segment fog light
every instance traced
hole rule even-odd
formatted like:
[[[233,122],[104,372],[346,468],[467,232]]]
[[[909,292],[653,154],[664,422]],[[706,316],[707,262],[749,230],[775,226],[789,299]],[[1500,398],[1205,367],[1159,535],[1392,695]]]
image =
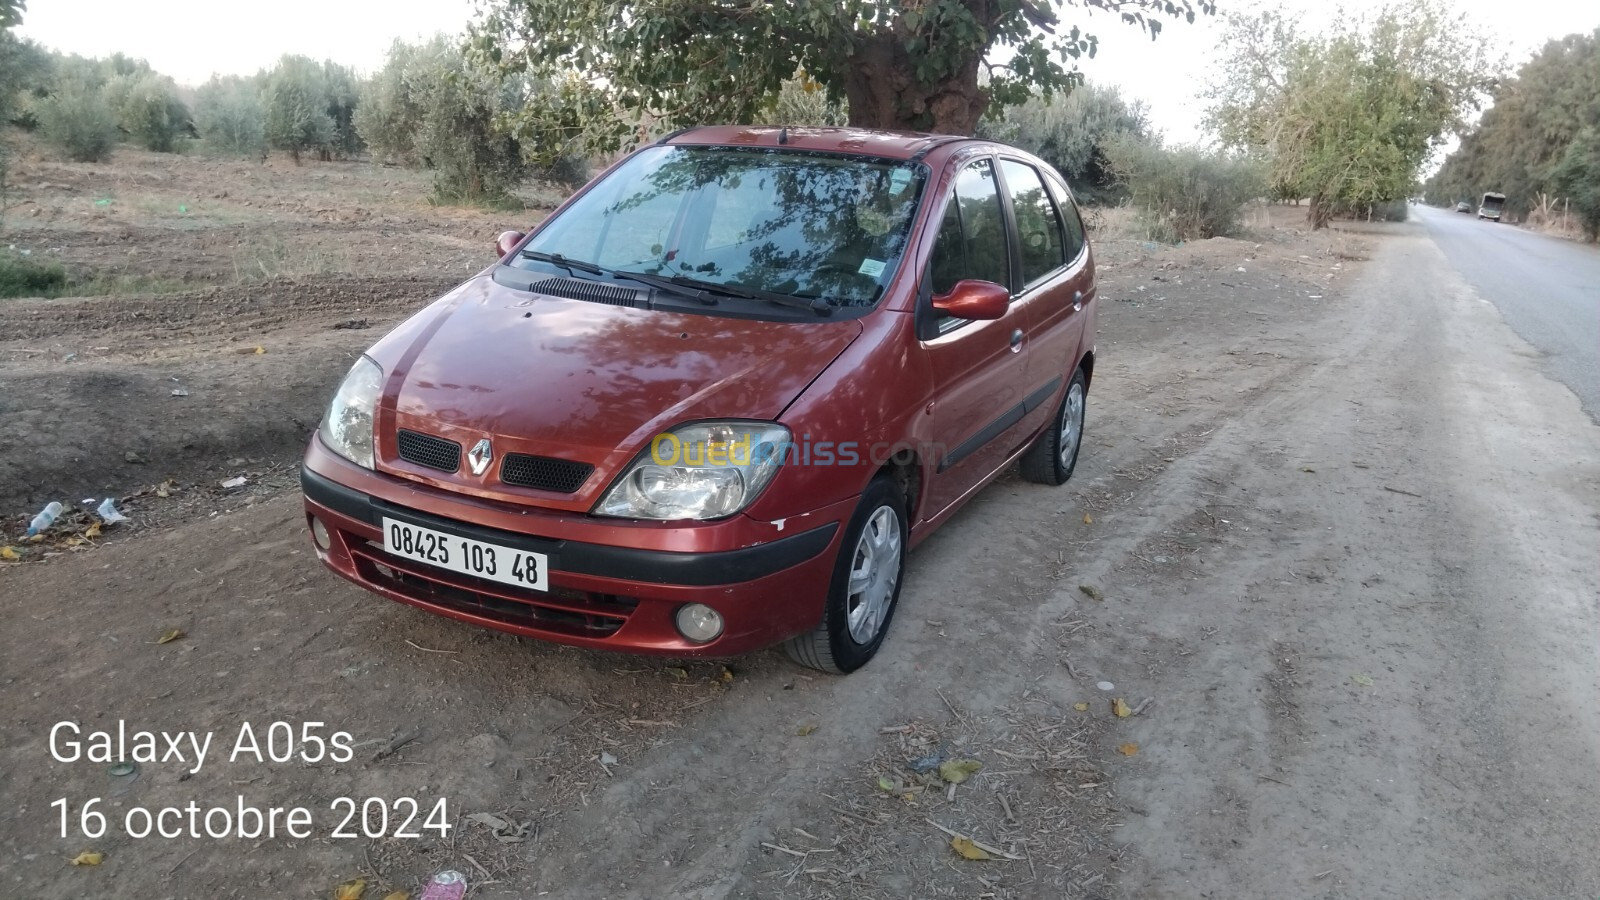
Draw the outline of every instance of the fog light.
[[[325,525],[317,517],[312,517],[311,522],[311,529],[315,543],[321,550],[326,551],[330,549],[331,545],[331,537]]]
[[[716,610],[702,604],[689,604],[680,608],[676,614],[677,629],[689,640],[698,643],[707,643],[720,636],[724,627],[723,618]]]

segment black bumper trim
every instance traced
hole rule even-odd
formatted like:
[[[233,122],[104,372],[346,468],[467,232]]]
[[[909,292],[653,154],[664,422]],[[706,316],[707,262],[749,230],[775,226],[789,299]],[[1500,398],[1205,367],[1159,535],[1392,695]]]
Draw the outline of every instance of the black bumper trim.
[[[302,467],[301,482],[306,498],[328,509],[377,527],[385,515],[424,527],[548,555],[554,571],[616,578],[662,585],[707,586],[734,584],[764,577],[810,560],[827,548],[837,527],[837,522],[763,544],[736,550],[702,553],[649,550],[534,537],[440,517],[389,503],[343,485]]]

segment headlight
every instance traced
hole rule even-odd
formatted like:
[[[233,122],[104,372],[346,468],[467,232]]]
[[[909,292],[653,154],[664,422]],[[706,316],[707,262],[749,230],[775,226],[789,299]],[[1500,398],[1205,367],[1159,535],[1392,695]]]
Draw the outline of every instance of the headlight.
[[[750,504],[775,475],[790,441],[790,431],[779,424],[755,422],[712,422],[683,426],[659,436],[616,483],[593,511],[599,515],[656,520],[711,519],[732,515]]]
[[[382,390],[383,373],[380,367],[369,358],[362,355],[351,369],[340,386],[329,407],[321,426],[322,439],[328,447],[358,465],[371,469],[374,463],[374,419],[377,402]]]

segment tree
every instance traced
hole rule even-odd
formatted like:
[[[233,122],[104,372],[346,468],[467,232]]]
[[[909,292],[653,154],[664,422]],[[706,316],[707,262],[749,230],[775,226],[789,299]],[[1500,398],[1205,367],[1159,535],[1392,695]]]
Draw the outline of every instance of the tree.
[[[1047,93],[1068,88],[1082,79],[1073,61],[1096,53],[1096,37],[1062,23],[1061,14],[1070,9],[1107,11],[1155,36],[1166,17],[1192,21],[1196,11],[1212,13],[1213,0],[836,0],[832,2],[745,0],[674,0],[648,3],[607,0],[485,0],[485,15],[473,30],[476,49],[511,71],[541,74],[558,82],[569,72],[583,72],[601,102],[586,99],[580,106],[594,114],[584,122],[601,150],[617,146],[634,130],[616,114],[617,107],[663,127],[752,120],[799,69],[821,84],[832,101],[847,100],[850,125],[970,134],[990,106],[1022,102],[1036,89]]]
[[[174,152],[179,138],[192,128],[189,110],[179,98],[176,84],[168,77],[146,70],[141,72],[117,76],[109,81],[104,89],[108,103],[116,113],[121,129],[146,149],[157,152]]]
[[[1232,19],[1225,44],[1229,57],[1212,89],[1209,119],[1224,145],[1268,160],[1270,188],[1275,197],[1310,197],[1309,221],[1320,228],[1335,214],[1361,210],[1406,196],[1425,161],[1461,124],[1491,82],[1484,41],[1465,31],[1464,21],[1437,0],[1420,0],[1403,8],[1384,8],[1371,20],[1330,36],[1302,36],[1293,22],[1271,13]]]
[[[1491,189],[1506,194],[1505,214],[1518,218],[1527,214],[1542,194],[1565,193],[1554,181],[1554,172],[1588,123],[1600,124],[1600,28],[1590,34],[1574,34],[1549,42],[1511,77],[1498,85],[1493,93],[1493,104],[1425,186],[1427,199],[1439,204],[1478,196]]]
[[[518,111],[531,89],[521,77],[501,74],[497,69],[474,65],[460,47],[440,37],[419,46],[396,41],[384,66],[369,83],[356,110],[355,123],[363,139],[381,157],[395,161],[421,163],[434,171],[434,198],[444,202],[490,202],[504,200],[529,170],[519,143],[502,124],[503,115]]]
[[[1600,125],[1591,125],[1580,132],[1567,148],[1562,158],[1552,170],[1552,182],[1567,198],[1579,215],[1586,239],[1592,243],[1600,238]]]
[[[0,30],[8,29],[20,23],[26,8],[25,0],[0,0]]]
[[[285,55],[267,76],[264,94],[265,113],[265,135],[271,147],[288,151],[296,164],[300,163],[302,153],[313,150],[324,151],[336,138],[336,124],[329,114],[329,95],[323,67],[308,57]]]
[[[264,126],[265,114],[261,99],[262,92],[258,79],[235,76],[215,76],[197,90],[194,114],[195,125],[202,139],[212,148],[233,154],[248,155],[260,153],[265,146]]]
[[[118,119],[105,97],[103,88],[74,79],[58,83],[51,95],[39,104],[37,110],[40,131],[50,141],[56,145],[72,160],[82,162],[99,162],[109,157],[117,139]]]

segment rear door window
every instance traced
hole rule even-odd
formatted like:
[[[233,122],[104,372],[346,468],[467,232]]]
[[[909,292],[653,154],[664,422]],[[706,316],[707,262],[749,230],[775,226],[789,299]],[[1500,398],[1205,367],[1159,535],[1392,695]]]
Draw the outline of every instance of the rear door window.
[[[1054,202],[1048,193],[1038,171],[1030,165],[1012,160],[1001,160],[1001,167],[1012,203],[1020,244],[1023,280],[1027,285],[1042,280],[1063,266],[1066,260],[1062,228]]]
[[[1048,173],[1047,177],[1059,211],[1061,215],[1065,233],[1066,257],[1069,262],[1077,258],[1086,243],[1086,230],[1080,214],[1065,183],[1053,173]]]

